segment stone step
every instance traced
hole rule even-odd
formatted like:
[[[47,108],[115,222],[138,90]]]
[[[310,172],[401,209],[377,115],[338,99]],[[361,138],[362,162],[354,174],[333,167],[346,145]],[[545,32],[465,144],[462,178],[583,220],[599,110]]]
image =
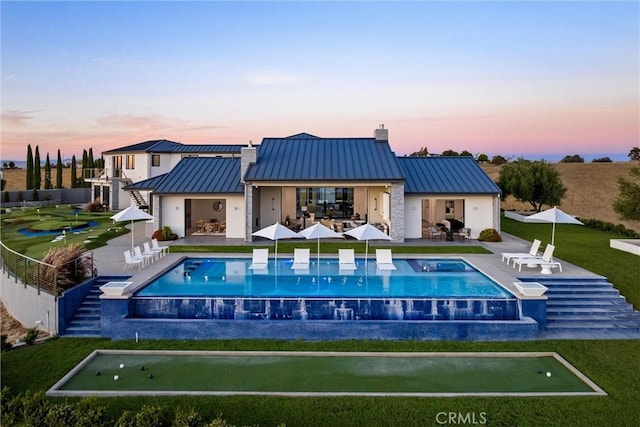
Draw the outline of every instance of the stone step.
[[[584,322],[601,321],[614,323],[623,322],[636,322],[640,326],[640,319],[631,317],[623,317],[611,316],[604,314],[599,315],[595,314],[584,314],[580,315],[571,316],[561,315],[547,315],[547,323],[553,323],[568,322],[566,323]]]
[[[547,307],[560,307],[581,306],[579,307],[592,306],[603,307],[620,308],[624,307],[632,310],[634,307],[623,298],[591,299],[587,299],[572,297],[573,298],[559,299],[551,299],[547,301]]]
[[[545,292],[547,296],[552,295],[568,295],[579,294],[602,295],[619,295],[619,291],[614,288],[601,288],[586,287],[582,288],[573,288],[553,289],[549,289]]]
[[[100,321],[98,320],[93,319],[87,320],[77,320],[74,318],[70,323],[68,328],[87,327],[100,329]]]
[[[586,330],[609,329],[625,329],[640,330],[640,323],[636,322],[600,321],[595,321],[591,322],[553,322],[547,324],[547,329],[553,330],[558,329],[573,329],[571,330],[580,329]]]

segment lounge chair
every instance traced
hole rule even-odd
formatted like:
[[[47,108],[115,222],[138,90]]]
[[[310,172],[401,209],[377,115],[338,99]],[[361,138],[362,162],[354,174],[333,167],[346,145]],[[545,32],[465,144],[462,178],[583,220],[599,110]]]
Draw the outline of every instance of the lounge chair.
[[[376,264],[378,269],[383,270],[395,270],[397,269],[393,262],[392,257],[392,253],[391,249],[376,249]]]
[[[161,248],[155,249],[151,248],[150,244],[149,242],[145,242],[143,246],[144,250],[144,252],[148,252],[152,253],[154,258],[157,256],[159,260],[162,254],[162,250]]]
[[[125,264],[123,270],[124,271],[125,271],[127,267],[132,268],[137,265],[140,269],[141,269],[143,261],[145,261],[141,258],[134,258],[131,253],[130,250],[126,250],[125,252],[124,250]]]
[[[541,244],[541,240],[535,239],[532,244],[530,249],[528,253],[521,252],[511,253],[502,253],[502,261],[506,261],[508,265],[512,259],[516,258],[535,257],[539,256],[538,252]]]
[[[309,269],[310,249],[308,248],[294,248],[294,258],[293,263],[291,268],[295,270],[302,270]]]
[[[541,266],[541,274],[552,274],[551,268],[559,268],[560,272],[562,272],[562,268],[560,263],[552,260],[552,256],[555,248],[555,246],[548,244],[542,256],[540,257],[531,257],[515,258],[514,261],[513,268],[517,265],[519,266],[519,271],[521,271],[522,265],[527,265],[525,266],[532,267]]]
[[[155,250],[159,250],[161,251],[160,254],[162,256],[168,253],[169,253],[169,247],[167,246],[162,246],[158,244],[158,240],[156,239],[152,239],[152,244],[151,248],[155,251]]]
[[[141,259],[142,259],[145,266],[149,264],[154,254],[150,253],[144,253],[142,252],[140,247],[136,246],[134,249],[134,258]]]
[[[250,264],[249,269],[254,270],[263,270],[267,269],[268,265],[268,249],[253,249],[252,263]]]
[[[354,249],[339,249],[339,270],[347,270],[352,271],[357,269],[355,261],[355,253]]]
[[[442,239],[443,233],[438,227],[432,226],[428,228],[428,237],[431,239]]]
[[[467,227],[462,227],[464,228],[460,228],[457,233],[458,238],[463,239],[466,241],[468,241],[471,237],[471,229]]]

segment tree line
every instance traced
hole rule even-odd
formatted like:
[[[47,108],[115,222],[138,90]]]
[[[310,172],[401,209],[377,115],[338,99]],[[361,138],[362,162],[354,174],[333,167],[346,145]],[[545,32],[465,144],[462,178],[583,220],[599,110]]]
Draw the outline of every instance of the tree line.
[[[481,153],[475,156],[470,152],[466,150],[459,152],[450,149],[446,150],[439,154],[430,153],[427,147],[422,147],[421,149],[410,154],[411,157],[428,157],[434,155],[445,156],[461,156],[472,157],[481,163],[490,163],[494,165],[501,165],[510,161],[509,159],[500,155],[495,155],[489,160],[488,154]],[[560,163],[584,163],[585,161],[583,157],[578,154],[566,155],[560,161]],[[628,154],[629,160],[636,161],[640,160],[640,147],[633,147]],[[604,156],[606,157],[592,159],[592,163],[612,162],[611,158]]]
[[[78,168],[75,153],[72,157],[70,165],[64,165],[61,156],[60,148],[57,151],[57,159],[55,165],[56,172],[55,181],[55,187],[52,178],[52,165],[48,151],[46,154],[46,159],[44,165],[44,184],[42,181],[42,173],[39,146],[35,146],[35,155],[30,143],[27,148],[26,167],[26,190],[52,189],[54,188],[59,189],[63,188],[62,173],[64,167],[69,167],[71,170],[71,188],[81,188],[91,186],[83,178],[85,170],[104,167],[104,160],[101,156],[99,159],[94,160],[92,148],[83,150],[83,156],[81,166],[81,177],[77,176]]]

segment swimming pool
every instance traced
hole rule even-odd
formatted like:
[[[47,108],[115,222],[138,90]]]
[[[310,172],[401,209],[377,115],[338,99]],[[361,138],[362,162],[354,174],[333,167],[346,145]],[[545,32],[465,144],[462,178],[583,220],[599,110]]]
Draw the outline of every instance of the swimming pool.
[[[135,293],[132,299],[131,316],[135,318],[173,318],[255,320],[446,320],[512,320],[518,317],[517,301],[515,297],[462,259],[395,259],[396,271],[378,271],[374,261],[356,260],[357,271],[341,272],[336,259],[322,259],[318,262],[312,261],[308,270],[291,270],[292,258],[270,260],[267,272],[249,270],[251,260],[246,258],[186,258]]]

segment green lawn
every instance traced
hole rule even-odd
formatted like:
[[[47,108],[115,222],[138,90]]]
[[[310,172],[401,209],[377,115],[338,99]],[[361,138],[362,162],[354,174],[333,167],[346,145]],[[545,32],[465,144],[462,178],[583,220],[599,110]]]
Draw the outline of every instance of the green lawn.
[[[463,398],[369,397],[292,397],[240,396],[124,397],[100,398],[99,402],[107,406],[107,416],[114,421],[125,410],[138,411],[143,404],[158,404],[173,409],[180,407],[196,407],[206,421],[221,415],[232,424],[272,426],[284,423],[289,426],[326,425],[353,426],[375,426],[390,425],[413,426],[436,425],[435,418],[439,412],[485,412],[489,425],[548,426],[634,426],[640,416],[640,389],[636,386],[640,381],[640,341],[547,341],[484,343],[480,342],[400,342],[364,341],[319,342],[246,340],[226,341],[152,341],[136,343],[132,341],[112,341],[104,339],[54,339],[48,343],[4,353],[2,363],[2,384],[11,388],[14,393],[29,390],[46,390],[96,348],[117,349],[217,350],[322,351],[555,351],[607,392],[609,396],[595,397],[467,397]],[[63,402],[63,398],[54,398],[55,402]]]

